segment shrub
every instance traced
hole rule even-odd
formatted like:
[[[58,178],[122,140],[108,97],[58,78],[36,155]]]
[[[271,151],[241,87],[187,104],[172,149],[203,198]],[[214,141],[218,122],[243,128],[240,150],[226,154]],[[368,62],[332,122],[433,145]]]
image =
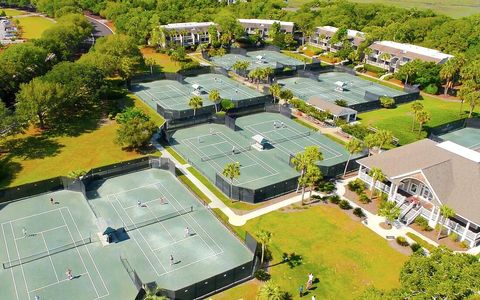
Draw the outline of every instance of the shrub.
[[[361,218],[365,217],[365,213],[363,211],[360,207],[358,207],[353,210],[353,214],[358,217]]]
[[[415,242],[411,244],[410,247],[413,252],[416,252],[422,250],[423,252],[421,245]]]
[[[370,202],[370,198],[365,194],[367,193],[361,193],[359,196],[359,201],[364,204],[366,204]]]
[[[259,269],[254,273],[255,278],[261,281],[268,281],[271,277],[272,276],[263,269]]]
[[[329,197],[329,199],[330,203],[335,204],[339,204],[341,200],[340,196],[336,195],[333,195]]]
[[[338,99],[334,101],[335,104],[342,107],[347,107],[348,105],[347,101],[343,99]]]
[[[463,241],[460,243],[460,247],[462,247],[464,249],[468,249],[469,247],[469,245],[467,241]]]
[[[366,184],[360,179],[358,178],[354,180],[349,182],[348,185],[347,184],[349,190],[356,193],[357,195],[361,195],[364,191],[366,187]]]
[[[367,71],[373,72],[379,74],[377,75],[382,75],[386,73],[387,71],[379,67],[368,64],[364,64],[364,65],[363,69]]]
[[[433,250],[437,248],[436,247],[427,242],[420,237],[410,232],[407,232],[406,235],[414,241],[419,244],[430,252],[435,251]]]
[[[388,194],[387,194],[383,192],[379,195],[381,196],[379,197],[381,202],[385,202],[388,201]]]
[[[201,68],[201,65],[196,61],[190,61],[186,62],[180,62],[180,66],[182,70],[189,70]]]
[[[459,239],[459,237],[457,233],[452,232],[449,236],[449,238],[453,241],[458,241]]]
[[[406,239],[406,238],[402,236],[398,236],[396,239],[397,244],[399,244],[401,246],[405,247],[409,246],[409,244]]]
[[[429,228],[428,224],[428,220],[420,216],[418,217],[414,220],[414,223],[420,227],[421,227],[421,229],[425,231],[426,228]]]
[[[330,193],[334,191],[335,189],[335,184],[333,182],[329,181],[322,181],[318,187],[318,190],[324,193]]]
[[[338,204],[341,209],[346,210],[352,209],[352,207],[348,201],[346,200],[341,200]]]
[[[380,97],[380,102],[381,106],[388,109],[389,108],[394,108],[396,103],[395,104],[395,100],[393,98],[385,96],[381,96],[383,97]]]
[[[364,125],[360,124],[348,125],[349,124],[342,126],[341,127],[342,131],[351,135],[361,140],[363,140],[365,137],[366,136],[371,133],[369,129]]]
[[[438,86],[435,84],[429,84],[426,88],[425,86],[424,92],[430,94],[434,95],[438,94]]]

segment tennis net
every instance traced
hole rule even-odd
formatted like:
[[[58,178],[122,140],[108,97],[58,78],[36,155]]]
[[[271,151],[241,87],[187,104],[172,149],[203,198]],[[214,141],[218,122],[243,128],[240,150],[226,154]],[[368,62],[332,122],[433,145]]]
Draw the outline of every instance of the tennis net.
[[[56,254],[85,245],[92,243],[92,241],[90,237],[80,240],[58,247],[29,256],[17,259],[3,263],[3,269],[7,269],[27,263]]]
[[[311,131],[307,131],[309,132],[306,132],[298,134],[292,136],[279,138],[279,139],[271,140],[268,142],[272,145],[285,142],[291,140],[300,138],[309,136],[311,135]]]
[[[231,150],[231,151],[215,154],[208,156],[201,157],[201,161],[205,162],[206,161],[210,161],[218,158],[240,153],[244,152],[249,151],[253,148],[250,145],[246,147],[236,148]]]
[[[189,206],[191,207],[186,208],[158,217],[148,220],[128,225],[124,225],[124,228],[126,232],[138,229],[157,223],[170,219],[193,212],[193,206]]]

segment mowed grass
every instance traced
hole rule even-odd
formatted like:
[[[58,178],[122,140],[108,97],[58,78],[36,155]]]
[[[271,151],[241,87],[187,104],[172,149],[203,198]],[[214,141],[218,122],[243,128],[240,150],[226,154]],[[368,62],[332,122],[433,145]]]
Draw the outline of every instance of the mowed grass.
[[[406,0],[402,1],[390,0],[352,0],[352,2],[363,3],[375,3],[389,5],[404,8],[416,8],[421,10],[430,9],[437,13],[446,15],[454,18],[458,18],[475,14],[480,13],[480,2],[477,0],[460,0],[456,1],[448,0],[437,0],[433,1],[419,0]],[[310,2],[310,0],[288,0],[288,7],[298,8],[305,3]]]
[[[353,299],[364,291],[368,286],[373,285],[379,288],[388,289],[398,287],[399,271],[408,257],[398,252],[389,246],[387,241],[377,235],[364,226],[358,221],[353,220],[336,206],[319,205],[311,208],[285,212],[273,212],[250,221],[243,228],[252,233],[263,229],[273,233],[271,248],[273,256],[270,269],[272,279],[279,284],[284,291],[288,292],[297,300],[299,286],[305,286],[307,275],[311,272],[320,280],[314,285],[315,289],[305,298],[309,300],[313,293],[317,299]],[[249,295],[255,295],[259,287],[254,281],[212,297],[212,299],[253,299]],[[302,257],[302,265],[291,268],[282,262],[282,253],[294,253]]]
[[[52,20],[39,16],[30,16],[28,17],[24,17],[18,18],[23,31],[22,38],[29,39],[33,39],[40,38],[43,32],[51,27],[55,24]]]
[[[3,11],[5,12],[7,16],[16,16],[26,14],[27,12],[19,10],[13,9],[6,9],[0,8],[0,12]]]
[[[464,113],[460,113],[461,103],[456,101],[446,101],[424,95],[422,100],[418,100],[424,105],[424,109],[431,114],[431,120],[425,125],[423,130],[419,134],[418,129],[418,124],[415,124],[415,131],[412,131],[413,114],[411,110],[411,103],[402,104],[393,109],[381,109],[359,114],[359,119],[363,124],[370,125],[377,128],[389,130],[399,139],[399,143],[402,145],[427,137],[429,128],[434,127],[467,117],[466,109],[466,105],[463,106]]]
[[[114,121],[110,120],[102,120],[94,130],[87,130],[77,136],[68,135],[51,137],[32,128],[24,134],[16,136],[12,140],[16,146],[10,152],[0,155],[0,159],[7,159],[13,171],[6,177],[0,177],[0,187],[19,185],[67,174],[75,170],[85,170],[147,155],[161,155],[159,151],[150,151],[146,153],[125,150],[115,143],[116,131],[120,126]],[[149,113],[156,124],[162,124],[163,120],[146,105],[138,99],[132,98],[136,106]],[[92,120],[85,120],[86,123]]]
[[[146,58],[150,58],[154,59],[157,65],[158,66],[156,71],[165,72],[172,72],[172,73],[176,72],[180,70],[180,66],[178,62],[173,62],[167,54],[157,53],[154,48],[147,47],[145,47],[140,49],[145,59]]]

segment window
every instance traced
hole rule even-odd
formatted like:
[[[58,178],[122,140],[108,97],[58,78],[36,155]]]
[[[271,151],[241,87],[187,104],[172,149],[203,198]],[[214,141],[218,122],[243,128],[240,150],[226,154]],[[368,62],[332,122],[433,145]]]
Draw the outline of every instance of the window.
[[[410,189],[409,189],[411,193],[412,193],[416,194],[418,189],[418,185],[414,183],[411,183],[410,185]]]
[[[429,199],[430,193],[429,189],[426,187],[424,187],[422,193],[422,197],[426,199]]]

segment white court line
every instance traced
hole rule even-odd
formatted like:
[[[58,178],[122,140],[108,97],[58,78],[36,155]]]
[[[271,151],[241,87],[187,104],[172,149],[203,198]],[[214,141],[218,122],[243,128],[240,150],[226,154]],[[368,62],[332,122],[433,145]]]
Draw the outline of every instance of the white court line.
[[[253,159],[249,154],[248,156],[247,151],[245,152],[247,158],[256,164],[257,166],[261,167],[270,174],[260,177],[258,177],[252,180],[244,181],[237,181],[239,185],[260,180],[274,176],[278,175],[280,173],[277,171],[274,173],[268,170],[260,163],[255,159]],[[220,173],[222,172],[223,168],[219,163],[214,160],[206,161],[216,172]],[[194,148],[198,148],[190,141],[191,137],[190,139],[185,139],[181,141],[183,142],[188,141],[188,143]],[[202,154],[198,155],[198,151],[194,151],[199,157],[205,156],[209,156],[207,154],[200,150],[199,151]],[[237,161],[230,156],[232,155],[228,155],[224,157],[227,157],[231,162],[235,162]],[[252,165],[248,165],[249,167],[253,165],[252,163]]]
[[[49,229],[42,231],[32,233],[34,234],[43,234],[43,233],[59,229],[68,226],[66,225],[62,225],[60,226],[59,226]],[[25,238],[23,236],[19,237],[15,237],[15,232],[14,235],[14,239],[17,240]]]
[[[215,253],[209,256],[199,259],[195,261],[181,266],[182,267],[175,268],[171,270],[167,271],[166,272],[161,274],[160,277],[184,268],[202,261],[219,255],[223,253],[224,252],[219,252],[221,253]]]
[[[209,234],[210,233],[206,232],[204,228],[198,224],[198,222],[193,218],[191,214],[188,214],[188,215],[197,225],[209,238],[221,251],[222,253],[223,251],[223,250]],[[177,200],[175,196],[173,196],[167,188],[160,182],[161,183],[159,183],[162,187],[182,209],[185,209],[181,203]],[[189,222],[185,220],[187,223],[187,224],[191,224]],[[185,219],[185,217],[183,214],[182,217],[183,218]],[[202,239],[206,244],[205,240]],[[211,247],[207,244],[207,246]],[[215,253],[215,251],[211,250]]]
[[[34,214],[27,216],[18,218],[8,221],[2,223],[0,224],[5,224],[18,221],[19,220],[27,219],[28,218],[41,215],[44,214],[50,213],[56,211],[58,211],[63,208],[56,208],[56,209],[45,211],[40,213]]]
[[[85,248],[95,268],[95,269],[99,276],[105,289],[107,292],[107,294],[96,298],[94,299],[99,299],[105,297],[109,295],[109,291],[105,283],[103,278],[100,273],[96,264],[92,257],[87,245],[86,244]],[[81,239],[83,239],[83,237],[80,232],[76,222],[73,217],[71,213],[69,208],[67,206],[67,211],[71,218]]]
[[[131,235],[132,239],[134,240],[138,247],[141,251],[146,259],[149,263],[155,273],[159,276],[159,274],[156,269],[153,265],[149,258],[147,257],[142,247],[141,248],[138,242],[134,237],[135,236]],[[112,207],[115,211],[116,213],[122,221],[123,224],[125,224],[124,220],[123,219],[116,208],[115,207],[112,202],[112,201],[109,200],[110,203]],[[107,196],[107,198],[108,200],[110,196]],[[113,197],[115,197],[114,194]],[[118,203],[118,200],[117,201]]]
[[[52,258],[50,254],[50,251],[47,244],[44,236],[42,232],[41,235],[46,249],[47,251],[48,256],[53,270],[58,284],[59,280],[59,278],[54,265],[53,262]]]
[[[142,234],[141,230],[137,230],[139,234],[147,245],[151,252],[153,253],[153,252],[150,245],[147,241],[143,234]],[[124,208],[124,213],[125,213],[132,223],[133,224],[135,224],[130,216],[126,211]],[[156,255],[155,256],[157,260],[160,264],[162,268],[166,271],[166,269]],[[119,204],[120,204],[118,199],[115,195],[114,197]],[[155,268],[154,269],[157,274],[158,277],[159,275]],[[147,258],[147,259],[149,262],[151,261]],[[138,243],[136,244],[140,247],[138,244]],[[142,251],[143,253],[143,248]],[[146,258],[146,255],[145,256]],[[153,265],[152,266],[153,268]]]
[[[7,242],[4,228],[3,224],[1,224],[3,235],[5,245],[8,261],[11,261]],[[16,283],[13,272],[13,268],[10,268],[12,279],[14,286],[16,296],[17,300],[19,300],[19,297],[17,288]]]
[[[15,245],[16,250],[19,261],[21,265],[22,276],[24,280],[25,287],[29,298],[30,298],[30,294],[24,271],[23,264],[21,264],[21,257],[19,253],[18,246],[15,240],[13,240]],[[13,234],[14,234],[14,230],[13,227],[12,222],[10,222],[10,226]],[[3,227],[3,224],[2,225]]]
[[[170,237],[173,243],[174,241],[175,243],[175,240],[173,236],[171,234],[163,224],[163,222],[158,222],[168,234]],[[149,211],[154,217],[156,220],[160,220],[158,218],[152,211],[149,207],[147,207]],[[178,213],[178,210],[177,211]],[[153,250],[152,251],[153,253]]]
[[[93,287],[96,293],[97,297],[99,297],[99,295],[98,291],[95,286],[91,277],[86,266],[82,256],[79,251],[78,247],[75,247],[76,250],[78,255],[79,256],[81,261]],[[74,239],[72,234],[68,226],[67,225],[67,229],[71,238],[73,243],[75,243],[75,239]],[[62,212],[63,211],[60,211],[62,218],[65,224],[67,224],[67,223]]]
[[[199,237],[199,235],[190,235],[190,236],[176,241],[172,243],[156,248],[151,251],[155,251],[154,252],[168,247],[172,245],[180,243],[186,240],[194,238]]]
[[[226,141],[224,140],[220,142],[219,142],[206,145],[197,147],[200,149],[212,146],[214,146],[226,143],[230,144]]]
[[[146,205],[153,202],[157,202],[158,201],[159,203],[161,198],[156,198],[145,202],[141,202],[141,205]],[[138,206],[138,204],[134,204],[136,205],[132,205],[127,207],[122,207],[125,209],[137,208]]]
[[[53,286],[66,281],[69,281],[69,279],[65,279],[58,281],[58,282],[46,285],[36,289],[34,289],[28,292],[31,293],[47,288],[51,286]],[[76,275],[79,276],[83,276],[88,274],[88,271],[87,273],[83,273]]]

